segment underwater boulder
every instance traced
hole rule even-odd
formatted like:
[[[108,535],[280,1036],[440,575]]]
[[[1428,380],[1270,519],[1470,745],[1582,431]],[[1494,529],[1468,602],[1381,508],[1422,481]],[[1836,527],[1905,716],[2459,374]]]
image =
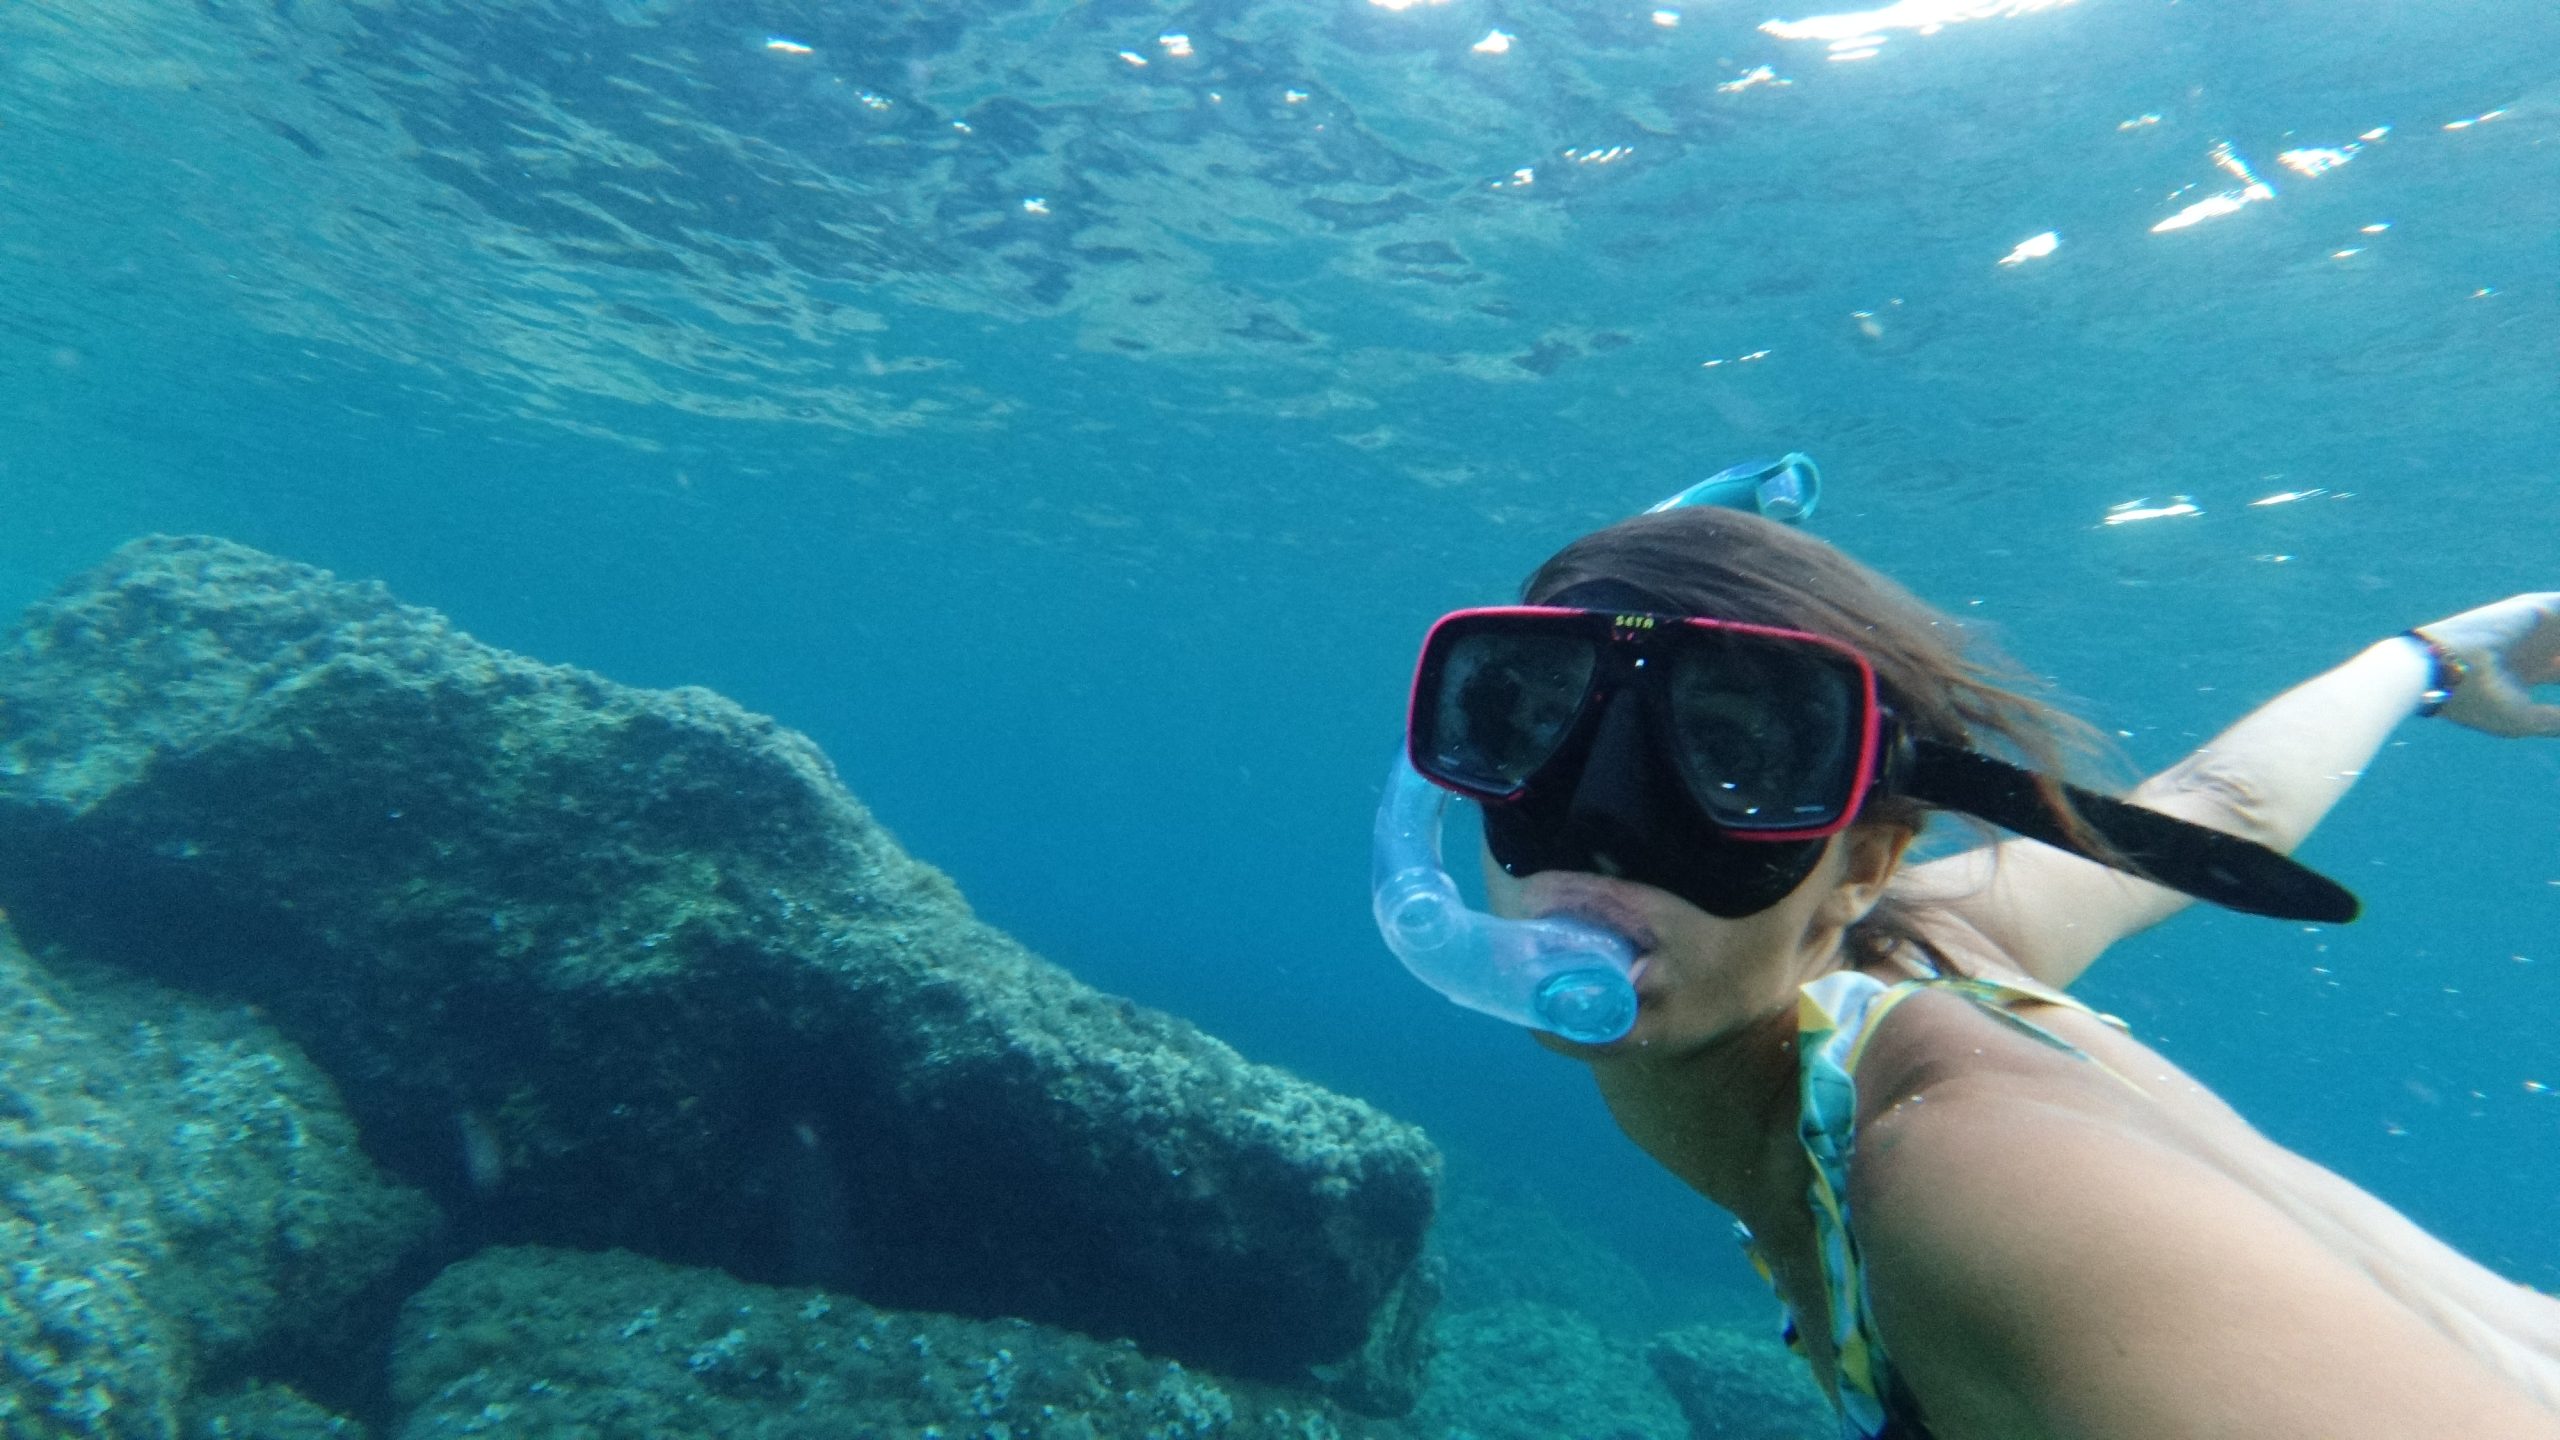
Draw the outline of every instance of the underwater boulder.
[[[1710,1322],[1662,1332],[1645,1347],[1645,1358],[1678,1405],[1695,1440],[1824,1440],[1841,1432],[1838,1418],[1805,1369],[1765,1330],[1749,1331]]]
[[[363,1153],[328,1081],[281,1036],[236,1006],[216,1007],[122,976],[47,973],[0,927],[0,1356],[0,1434],[170,1440],[193,1415],[196,1384],[262,1370],[304,1371],[371,1359],[336,1353],[339,1328],[371,1303],[434,1226],[433,1208],[421,1193],[389,1184]]]
[[[1434,1210],[1439,1158],[1416,1128],[1241,1056],[1188,1024],[1094,991],[974,917],[948,878],[903,854],[806,738],[705,690],[644,691],[493,649],[385,591],[212,538],[138,540],[34,608],[0,646],[0,899],[27,934],[200,990],[255,1002],[338,1079],[376,1157],[444,1202],[468,1239],[633,1250],[763,1280],[827,1284],[884,1305],[1030,1318],[1116,1337],[1239,1375],[1331,1382],[1377,1409],[1408,1404],[1418,1383],[1430,1290],[1416,1263]]]
[[[289,1387],[253,1381],[235,1390],[195,1397],[186,1405],[180,1440],[369,1440],[370,1430],[362,1422],[324,1408]]]
[[[1215,1376],[1137,1349],[1019,1320],[981,1320],[881,1309],[829,1291],[751,1286],[719,1271],[677,1267],[631,1255],[503,1246],[451,1266],[408,1303],[392,1348],[392,1396],[399,1440],[468,1434],[628,1436],[635,1440],[733,1440],[737,1437],[966,1436],[1040,1440],[1158,1437],[1162,1440],[1349,1440],[1373,1429],[1318,1396]]]
[[[1535,1301],[1445,1311],[1437,1323],[1439,1353],[1407,1429],[1420,1436],[1505,1440],[1692,1440],[1680,1411],[1624,1337],[1607,1332],[1584,1314]]]

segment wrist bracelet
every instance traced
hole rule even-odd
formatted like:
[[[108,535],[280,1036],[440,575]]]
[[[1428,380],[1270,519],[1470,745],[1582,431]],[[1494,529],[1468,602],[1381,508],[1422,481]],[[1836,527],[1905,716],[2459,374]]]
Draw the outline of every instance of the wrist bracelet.
[[[2469,664],[2419,628],[2403,632],[2404,638],[2413,640],[2422,646],[2430,656],[2431,670],[2427,689],[2421,694],[2416,714],[2422,717],[2432,717],[2440,713],[2469,675]]]

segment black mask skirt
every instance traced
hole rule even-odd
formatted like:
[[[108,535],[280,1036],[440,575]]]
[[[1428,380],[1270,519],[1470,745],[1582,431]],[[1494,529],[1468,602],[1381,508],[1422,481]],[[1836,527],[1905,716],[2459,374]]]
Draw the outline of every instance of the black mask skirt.
[[[1624,688],[1606,700],[1576,738],[1540,774],[1537,785],[1515,801],[1482,805],[1486,841],[1497,863],[1518,878],[1554,869],[1599,874],[1656,886],[1722,918],[1741,918],[1771,907],[1801,884],[1822,853],[1824,841],[1755,841],[1730,838],[1698,811],[1657,743],[1647,694]]]
[[[1801,884],[1822,854],[1821,840],[1776,842],[1732,839],[1697,809],[1680,777],[1671,771],[1656,729],[1668,719],[1653,714],[1645,693],[1631,688],[1612,694],[1538,776],[1538,783],[1514,801],[1481,805],[1487,847],[1506,873],[1521,878],[1552,870],[1597,874],[1655,886],[1722,918],[1741,918],[1770,908]],[[1561,607],[1677,613],[1677,608],[1639,587],[1612,579],[1579,583],[1540,603]]]

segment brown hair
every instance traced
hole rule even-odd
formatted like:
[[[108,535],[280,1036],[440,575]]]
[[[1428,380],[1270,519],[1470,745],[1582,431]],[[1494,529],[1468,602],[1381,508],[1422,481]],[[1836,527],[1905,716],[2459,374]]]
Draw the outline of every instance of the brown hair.
[[[1524,602],[1538,604],[1576,584],[1609,579],[1640,588],[1680,613],[1803,630],[1850,644],[1869,659],[1884,697],[1910,737],[2008,754],[2048,777],[2101,748],[2091,727],[2018,689],[2031,681],[2023,668],[1986,646],[1968,644],[1963,629],[1900,586],[1817,538],[1749,512],[1701,506],[1638,516],[1574,541],[1540,567],[1523,588]],[[1890,895],[1849,932],[1845,944],[1853,963],[1876,963],[1907,944],[1944,968],[1947,959],[1919,930],[1911,902]],[[1905,795],[1872,796],[1860,817],[1920,830],[1932,808]],[[2082,838],[2091,840],[2057,785],[2047,779],[2044,797]]]

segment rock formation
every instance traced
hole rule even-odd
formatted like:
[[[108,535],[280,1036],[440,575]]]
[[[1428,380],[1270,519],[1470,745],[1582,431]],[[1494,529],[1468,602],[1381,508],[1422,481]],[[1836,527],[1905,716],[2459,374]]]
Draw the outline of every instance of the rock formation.
[[[843,1436],[990,1437],[1030,1440],[1329,1440],[1369,1429],[1317,1396],[1216,1376],[1115,1343],[1014,1320],[981,1320],[881,1309],[829,1292],[757,1286],[631,1256],[500,1246],[450,1268],[409,1302],[391,1354],[399,1440],[431,1440],[459,1434],[624,1436],[652,1440],[832,1440]]]
[[[763,1280],[821,1283],[883,1305],[1054,1322],[1244,1376],[1302,1382],[1323,1366],[1343,1398],[1386,1411],[1412,1402],[1431,1299],[1417,1262],[1436,1199],[1437,1154],[1414,1128],[1239,1055],[1185,1023],[1091,990],[973,917],[948,879],[902,853],[805,738],[703,690],[644,691],[495,650],[384,591],[215,539],[137,541],[33,610],[0,647],[0,899],[25,935],[200,992],[254,1003],[338,1082],[374,1156],[447,1206],[462,1239],[621,1249]]]

